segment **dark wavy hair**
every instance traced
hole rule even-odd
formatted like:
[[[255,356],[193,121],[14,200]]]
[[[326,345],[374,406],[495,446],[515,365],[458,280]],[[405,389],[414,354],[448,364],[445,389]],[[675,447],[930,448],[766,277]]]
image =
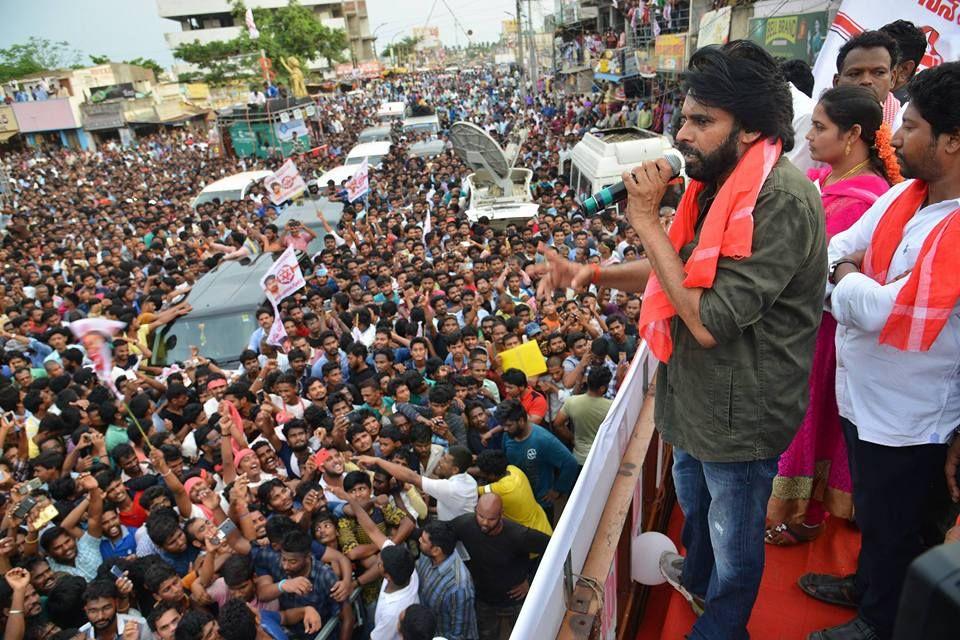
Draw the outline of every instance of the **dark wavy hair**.
[[[861,131],[860,138],[867,144],[871,168],[890,182],[892,177],[887,175],[885,166],[876,147],[877,132],[883,122],[883,113],[874,93],[865,87],[845,85],[830,89],[823,93],[819,101],[830,121],[836,124],[841,133],[847,132],[855,125],[860,125]]]
[[[911,60],[919,67],[927,48],[927,40],[922,30],[914,24],[905,20],[896,20],[880,28],[880,31],[890,36],[897,42],[900,52],[900,61]]]
[[[897,65],[900,59],[900,50],[897,42],[892,36],[885,32],[881,31],[864,31],[848,40],[841,48],[837,57],[837,73],[842,73],[845,61],[849,53],[855,49],[862,49],[883,48],[887,49],[891,59],[891,70]]]
[[[788,85],[774,58],[757,44],[747,40],[736,40],[722,46],[710,46],[699,49],[692,56],[687,70],[679,76],[686,92],[699,102],[709,107],[718,108],[731,113],[742,130],[750,132],[759,132],[766,138],[776,138],[782,142],[784,152],[792,150],[794,142],[792,99]]]
[[[911,104],[930,125],[934,137],[947,133],[953,133],[960,130],[960,111],[957,107],[960,102],[960,62],[953,61],[941,64],[918,73],[910,82],[907,88]]]

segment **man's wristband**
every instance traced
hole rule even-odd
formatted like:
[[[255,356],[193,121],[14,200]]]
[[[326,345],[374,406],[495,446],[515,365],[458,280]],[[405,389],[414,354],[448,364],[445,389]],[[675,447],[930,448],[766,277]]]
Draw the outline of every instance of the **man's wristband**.
[[[281,593],[285,593],[284,589],[283,591],[283,586],[286,581],[286,579],[282,579],[278,584],[278,589]]]
[[[599,282],[600,278],[601,270],[599,265],[595,263],[590,263],[591,271],[591,277],[590,282],[591,284],[599,286]]]

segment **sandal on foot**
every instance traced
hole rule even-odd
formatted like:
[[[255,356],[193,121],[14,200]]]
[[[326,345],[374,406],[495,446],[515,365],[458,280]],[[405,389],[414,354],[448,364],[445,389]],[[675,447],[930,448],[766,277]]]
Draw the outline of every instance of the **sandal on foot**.
[[[765,535],[764,539],[766,543],[778,546],[792,546],[809,542],[817,538],[823,530],[823,523],[812,528],[806,525],[794,526],[784,522],[780,523],[767,529]]]

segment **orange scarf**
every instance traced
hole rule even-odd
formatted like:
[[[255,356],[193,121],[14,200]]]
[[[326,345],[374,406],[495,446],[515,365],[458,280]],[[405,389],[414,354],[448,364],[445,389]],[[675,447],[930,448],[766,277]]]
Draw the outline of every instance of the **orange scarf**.
[[[960,207],[949,214],[927,235],[910,275],[896,297],[893,309],[879,336],[879,342],[904,351],[927,351],[940,333],[960,298],[960,225]],[[887,284],[889,267],[893,256],[902,240],[904,228],[926,201],[928,191],[926,183],[915,179],[891,204],[878,222],[863,261],[864,273],[882,285]]]
[[[740,159],[735,169],[720,188],[706,215],[697,245],[684,266],[686,276],[683,283],[686,288],[711,288],[715,278],[719,257],[725,257],[737,260],[749,257],[752,253],[753,212],[759,192],[782,151],[782,142],[765,140],[754,143]],[[651,273],[646,286],[639,318],[639,333],[647,342],[653,354],[662,362],[667,362],[672,354],[672,339],[670,331],[670,320],[677,312],[661,286],[655,274]],[[675,219],[669,231],[670,244],[678,251],[694,239],[698,215],[697,198],[705,187],[704,183],[692,180],[681,200]]]

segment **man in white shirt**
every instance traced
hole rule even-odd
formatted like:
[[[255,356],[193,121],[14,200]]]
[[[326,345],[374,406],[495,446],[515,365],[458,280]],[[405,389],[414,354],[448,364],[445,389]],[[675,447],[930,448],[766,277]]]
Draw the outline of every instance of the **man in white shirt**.
[[[369,456],[359,456],[356,462],[367,468],[378,466],[392,476],[399,482],[413,484],[437,500],[437,519],[443,521],[451,520],[462,514],[474,512],[478,497],[476,480],[466,472],[472,463],[472,455],[466,447],[452,445],[437,465],[435,471],[436,478],[424,477],[404,465]]]
[[[360,525],[380,551],[380,564],[383,575],[379,596],[376,602],[374,618],[374,626],[369,640],[401,640],[398,627],[401,614],[408,606],[419,603],[419,580],[413,556],[405,545],[397,545],[379,530],[364,507],[351,494],[347,494],[349,503]]]
[[[858,608],[858,617],[846,624],[812,634],[811,640],[847,640],[891,637],[907,566],[924,550],[923,533],[939,498],[945,503],[947,484],[956,500],[960,495],[955,478],[960,444],[954,433],[960,421],[960,308],[960,281],[957,277],[957,247],[960,242],[960,112],[960,62],[952,62],[920,72],[909,85],[910,102],[902,126],[892,140],[905,177],[915,178],[888,190],[851,228],[833,237],[829,247],[830,271],[829,304],[837,323],[837,400],[849,452],[855,509],[863,537],[857,575],[840,578],[809,573],[800,579],[801,588],[815,598]]]

